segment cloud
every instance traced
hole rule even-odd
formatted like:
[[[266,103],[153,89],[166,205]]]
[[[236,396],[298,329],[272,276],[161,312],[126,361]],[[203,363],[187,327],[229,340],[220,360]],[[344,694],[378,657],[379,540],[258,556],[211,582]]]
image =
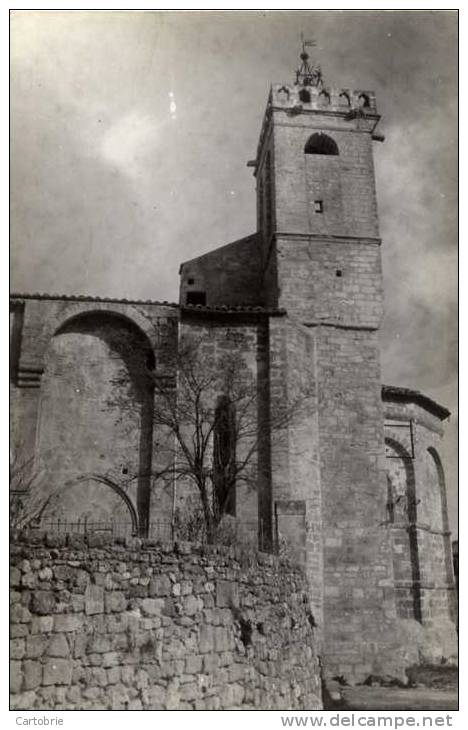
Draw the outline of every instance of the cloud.
[[[99,152],[106,161],[118,168],[120,172],[134,180],[144,177],[149,174],[147,161],[150,154],[156,150],[161,142],[161,129],[164,123],[159,122],[151,115],[141,110],[136,109],[127,113],[115,122],[105,131],[98,143]]]

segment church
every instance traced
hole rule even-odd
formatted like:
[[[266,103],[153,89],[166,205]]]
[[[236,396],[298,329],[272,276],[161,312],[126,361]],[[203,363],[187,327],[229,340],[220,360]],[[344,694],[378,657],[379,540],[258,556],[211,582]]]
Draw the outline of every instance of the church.
[[[273,84],[268,98],[255,158],[247,163],[256,178],[257,231],[180,265],[180,302],[137,301],[51,294],[13,294],[11,298],[11,390],[12,438],[47,497],[38,521],[43,530],[108,530],[157,540],[174,539],[175,517],[182,523],[198,496],[176,469],[171,480],[160,480],[168,460],[167,435],[157,416],[166,391],[177,401],[181,343],[195,336],[207,373],[219,370],[227,359],[241,358],[254,388],[255,444],[249,480],[239,479],[224,506],[240,537],[270,551],[283,541],[303,565],[308,578],[315,623],[323,641],[323,661],[327,674],[357,681],[423,660],[434,662],[454,660],[456,652],[456,597],[440,444],[449,410],[418,391],[381,384],[379,330],[383,312],[383,285],[372,145],[384,140],[377,130],[380,117],[373,91],[328,87],[304,50],[295,83]],[[305,392],[308,400],[299,415],[274,428],[274,417]],[[142,375],[143,364],[151,369],[150,385]],[[13,484],[18,497],[25,485]]]

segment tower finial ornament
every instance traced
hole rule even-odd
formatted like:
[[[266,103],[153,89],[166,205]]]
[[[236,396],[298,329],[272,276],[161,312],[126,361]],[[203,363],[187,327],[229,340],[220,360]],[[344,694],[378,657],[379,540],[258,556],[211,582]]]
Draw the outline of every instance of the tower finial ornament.
[[[301,63],[299,67],[296,71],[296,78],[295,85],[312,86],[319,88],[323,87],[323,79],[320,65],[309,64],[309,55],[306,50],[307,47],[312,47],[316,46],[316,40],[304,40],[303,36],[301,33],[302,51],[300,55]]]

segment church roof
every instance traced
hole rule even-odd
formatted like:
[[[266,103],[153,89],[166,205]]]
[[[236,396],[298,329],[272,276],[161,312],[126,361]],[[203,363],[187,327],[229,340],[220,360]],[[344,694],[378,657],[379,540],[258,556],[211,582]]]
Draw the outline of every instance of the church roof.
[[[42,293],[12,293],[10,295],[10,299],[28,299],[77,301],[106,302],[128,304],[148,304],[175,307],[179,306],[178,304],[166,301],[130,299],[93,296],[87,295],[68,295],[53,293],[54,294]]]
[[[382,387],[382,399],[386,401],[411,402],[421,406],[442,420],[444,420],[450,416],[450,411],[446,408],[419,391],[401,387],[384,385]]]
[[[176,303],[166,301],[117,298],[104,297],[85,295],[71,295],[40,293],[13,293],[9,296],[11,300],[21,300],[25,299],[44,300],[79,301],[86,302],[106,302],[122,304],[136,304],[166,306],[179,309],[183,312],[212,313],[215,314],[265,314],[275,316],[286,315],[286,310],[249,305],[180,305]]]

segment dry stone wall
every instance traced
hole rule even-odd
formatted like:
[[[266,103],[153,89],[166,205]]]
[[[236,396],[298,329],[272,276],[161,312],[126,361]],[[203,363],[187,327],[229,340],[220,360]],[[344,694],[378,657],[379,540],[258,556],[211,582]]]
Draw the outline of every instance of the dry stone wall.
[[[204,548],[186,543],[158,545],[134,539],[123,544],[105,544],[100,536],[89,537],[87,544],[82,536],[47,536],[37,532],[16,536],[11,548],[11,709],[148,709],[159,710],[182,709],[321,709],[319,662],[307,589],[303,572],[270,555],[224,548]]]

